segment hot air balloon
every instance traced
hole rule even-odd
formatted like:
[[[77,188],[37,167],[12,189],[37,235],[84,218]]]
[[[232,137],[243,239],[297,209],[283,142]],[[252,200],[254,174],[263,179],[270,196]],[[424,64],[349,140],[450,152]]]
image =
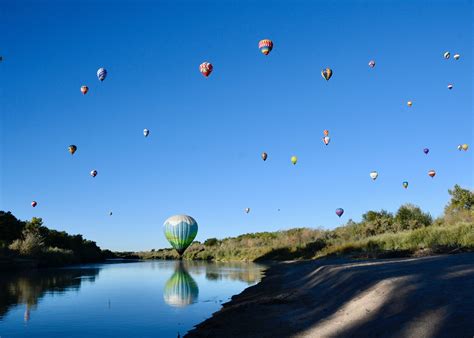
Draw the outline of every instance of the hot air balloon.
[[[263,152],[261,155],[262,160],[265,161],[266,161],[266,160],[268,156],[266,152]]]
[[[321,72],[322,77],[327,81],[332,77],[333,72],[330,68],[325,68],[327,69],[323,69]]]
[[[264,55],[268,55],[271,51],[273,48],[273,43],[271,40],[267,39],[262,39],[264,40],[260,40],[258,46],[260,50]]]
[[[456,60],[458,60],[460,58],[460,54],[456,54],[452,57]]]
[[[376,171],[372,171],[371,173],[370,171],[370,175],[369,173],[371,179],[374,180],[376,180],[378,176],[378,172]]]
[[[167,219],[164,224],[164,232],[165,236],[174,249],[178,252],[180,259],[187,248],[192,242],[196,236],[198,231],[198,225],[194,218],[190,216],[184,215],[176,215]]]
[[[98,173],[96,170],[92,170],[90,173],[90,174],[92,177],[96,177]]]
[[[109,213],[109,216],[112,216],[113,212],[111,210]]]
[[[211,73],[213,70],[213,66],[211,63],[207,62],[202,62],[204,63],[200,64],[199,69],[202,75],[206,77],[208,77]]]
[[[84,95],[88,92],[89,88],[86,86],[85,85],[81,86],[81,89],[80,89],[83,95]]]
[[[245,208],[245,213],[249,214],[248,213],[250,212],[250,208]]]
[[[436,174],[436,172],[434,170],[430,170],[428,173],[428,174],[432,179]]]
[[[468,144],[463,144],[462,146],[462,150],[467,151],[469,147]]]
[[[370,60],[368,64],[370,68],[374,68],[375,66],[375,61],[374,60]]]
[[[328,136],[329,135],[329,131],[328,130],[324,130],[324,132],[323,130],[324,136]]]
[[[291,159],[292,164],[295,165],[296,164],[298,160],[296,156],[292,156]]]
[[[323,141],[325,145],[328,145],[330,141],[330,137],[328,136],[326,136],[322,138]]]
[[[423,150],[424,154],[428,154],[430,150],[428,148],[424,148]]]
[[[37,202],[36,201],[32,201],[31,204],[32,207],[36,207],[37,206]]]
[[[144,129],[143,132],[143,134],[146,138],[149,134],[149,130],[148,129]]]
[[[454,87],[453,86],[452,84],[448,84],[447,88],[450,90]]]
[[[75,145],[70,145],[68,148],[68,150],[72,156],[76,151],[77,149],[77,146]]]
[[[341,217],[343,215],[344,211],[345,210],[341,208],[337,208],[335,212],[338,217]]]
[[[407,189],[408,185],[408,182],[406,181],[405,180],[402,184],[405,189]]]
[[[462,145],[458,145],[457,148],[460,152],[462,149]]]
[[[196,302],[198,298],[199,293],[199,289],[197,283],[187,271],[182,261],[179,261],[177,265],[173,274],[170,278],[166,283],[164,288],[163,295],[164,301],[169,305],[173,307],[184,307]]]
[[[443,56],[444,56],[445,59],[449,59],[450,57],[450,52],[448,51],[446,51]]]
[[[412,107],[412,103],[413,105],[412,101],[408,101],[407,103],[408,107]]]
[[[107,72],[105,68],[99,68],[97,71],[97,76],[100,81],[104,81],[107,75]]]

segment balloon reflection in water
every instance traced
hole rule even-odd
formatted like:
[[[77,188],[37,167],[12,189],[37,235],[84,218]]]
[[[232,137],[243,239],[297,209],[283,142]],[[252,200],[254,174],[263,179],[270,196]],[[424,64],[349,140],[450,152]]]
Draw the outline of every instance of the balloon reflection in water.
[[[164,301],[169,305],[175,307],[184,307],[196,302],[198,298],[199,293],[199,289],[197,284],[195,281],[187,271],[183,263],[184,262],[179,261],[176,266],[175,271],[168,281],[166,282],[165,287],[163,293]]]

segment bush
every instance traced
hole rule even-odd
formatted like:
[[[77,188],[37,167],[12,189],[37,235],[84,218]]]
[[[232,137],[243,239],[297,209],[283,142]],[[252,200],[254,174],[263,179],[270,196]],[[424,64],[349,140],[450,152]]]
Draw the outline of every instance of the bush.
[[[17,239],[8,247],[12,250],[17,251],[23,256],[34,256],[39,254],[43,250],[44,246],[44,241],[41,235],[35,231],[31,231],[25,230],[23,234],[24,239]]]

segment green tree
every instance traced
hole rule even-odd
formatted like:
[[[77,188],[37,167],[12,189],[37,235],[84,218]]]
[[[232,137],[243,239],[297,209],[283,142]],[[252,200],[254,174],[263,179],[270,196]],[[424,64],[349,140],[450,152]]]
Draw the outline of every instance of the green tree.
[[[400,207],[397,212],[394,219],[395,223],[395,227],[397,231],[410,230],[431,225],[433,220],[429,213],[425,213],[417,206],[410,204],[405,204]]]
[[[218,240],[217,238],[210,238],[206,240],[205,239],[204,245],[207,246],[213,246],[217,245],[219,241]]]
[[[458,212],[462,210],[471,210],[474,205],[474,192],[470,191],[471,190],[461,188],[459,185],[455,185],[453,190],[447,190],[451,196],[451,200],[445,208],[445,213],[454,213]]]

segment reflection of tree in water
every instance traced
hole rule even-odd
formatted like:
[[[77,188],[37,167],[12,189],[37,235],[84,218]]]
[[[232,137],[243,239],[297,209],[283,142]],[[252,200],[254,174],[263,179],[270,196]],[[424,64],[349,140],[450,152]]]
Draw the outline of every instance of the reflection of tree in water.
[[[30,310],[36,309],[39,300],[43,297],[46,292],[54,294],[61,294],[72,289],[79,289],[84,279],[93,282],[98,274],[100,269],[92,268],[86,269],[59,269],[32,271],[3,274],[0,275],[0,319],[7,313],[11,307],[20,304],[26,304],[26,310],[24,314],[24,320],[28,321],[30,317]]]
[[[181,261],[177,262],[174,273],[166,283],[163,294],[164,299],[167,304],[174,307],[184,307],[197,301],[199,293],[199,289],[197,284],[195,281],[187,271],[185,265],[188,264]]]

